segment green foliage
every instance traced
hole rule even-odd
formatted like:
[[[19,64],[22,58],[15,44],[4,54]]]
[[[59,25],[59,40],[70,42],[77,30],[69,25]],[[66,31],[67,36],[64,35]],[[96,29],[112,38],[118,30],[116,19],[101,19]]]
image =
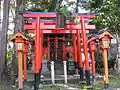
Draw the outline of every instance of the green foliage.
[[[86,8],[89,8],[91,12],[99,12],[100,14],[93,22],[95,25],[96,23],[97,29],[102,29],[106,27],[110,30],[114,32],[119,34],[120,28],[120,0],[88,0],[88,7]]]
[[[37,11],[35,12],[40,11],[42,12],[43,11],[49,11],[50,7],[51,9],[52,4],[52,0],[27,0],[26,3],[26,10],[31,11]]]
[[[108,67],[109,69],[114,68],[115,60],[115,58],[112,58],[109,54],[108,56]]]
[[[103,73],[103,67],[104,69],[103,65],[103,61],[102,54],[100,52],[96,52],[95,54],[96,58],[96,67],[97,65],[96,69],[98,73]],[[108,66],[109,72],[111,68],[112,70],[114,67],[115,62],[115,58],[112,58],[110,54],[109,53],[108,51]]]
[[[25,37],[29,38],[27,37],[29,37],[28,30],[25,30],[25,34],[24,32]]]
[[[96,58],[96,69],[98,73],[103,73],[103,66],[102,57],[101,53],[97,51],[95,54]]]
[[[11,62],[13,58],[13,54],[15,50],[11,48],[7,50],[7,64],[11,63]]]
[[[64,14],[65,17],[66,15],[66,18],[69,14],[67,7],[63,7],[62,9],[61,7],[59,11]]]
[[[8,34],[7,49],[7,53],[6,51],[7,55],[6,53],[7,59],[7,64],[8,64],[12,61],[13,57],[13,54],[15,50],[12,48],[11,47],[12,41],[10,41],[10,38],[14,35],[12,34]]]
[[[33,34],[29,34],[28,31],[29,30],[25,30],[24,36],[30,40],[31,41],[33,41],[35,39],[35,35]]]
[[[62,13],[66,16],[70,15],[71,12],[75,12],[75,9],[76,8],[75,5],[76,4],[75,1],[64,0],[64,3],[61,4],[59,8],[58,11],[59,11]],[[70,7],[72,7],[72,9],[71,10],[69,10]],[[64,4],[65,3],[65,4]]]

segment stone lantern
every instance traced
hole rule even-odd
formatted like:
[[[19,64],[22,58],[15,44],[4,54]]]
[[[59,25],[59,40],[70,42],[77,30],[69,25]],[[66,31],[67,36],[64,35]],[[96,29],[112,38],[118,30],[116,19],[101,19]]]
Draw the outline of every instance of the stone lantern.
[[[109,44],[110,46],[110,39],[114,38],[108,31],[104,31],[103,33],[99,35],[99,39],[100,43],[99,41],[100,45],[100,48],[102,51],[103,62],[104,70],[104,88],[107,89],[109,88],[109,84],[108,75],[108,61],[107,54],[108,52],[106,51],[110,48]]]
[[[18,84],[19,90],[23,90],[23,54],[26,49],[25,46],[25,42],[29,40],[20,32],[19,32],[15,34],[10,40],[14,42],[15,42],[15,46],[16,50],[18,53]]]

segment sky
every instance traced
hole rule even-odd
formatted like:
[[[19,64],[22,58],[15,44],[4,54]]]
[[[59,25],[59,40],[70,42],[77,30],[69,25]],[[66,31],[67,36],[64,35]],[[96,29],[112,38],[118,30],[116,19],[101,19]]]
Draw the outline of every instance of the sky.
[[[79,7],[78,12],[79,13],[87,13],[89,11],[87,11],[81,7]],[[68,7],[69,12],[70,11],[73,11],[75,9],[76,5],[74,4]],[[76,4],[77,0],[69,0],[67,1],[74,2],[75,2]],[[63,0],[62,4],[64,5],[68,4],[64,1],[66,0]]]

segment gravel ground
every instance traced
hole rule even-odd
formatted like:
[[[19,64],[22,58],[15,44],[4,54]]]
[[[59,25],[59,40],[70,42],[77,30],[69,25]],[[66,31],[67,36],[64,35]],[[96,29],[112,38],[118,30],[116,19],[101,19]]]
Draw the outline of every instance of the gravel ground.
[[[70,84],[70,83],[66,85],[64,84],[54,84],[56,85],[48,84],[43,84],[45,85],[41,84],[40,85],[40,90],[105,90],[103,89],[104,87],[103,77],[100,76],[97,80],[96,78],[95,84],[94,82],[93,87],[95,88],[91,89],[86,89],[88,88],[84,85],[86,84],[81,85],[76,83],[72,84]],[[109,78],[109,83],[110,89],[108,90],[120,90],[120,76],[113,76]],[[25,82],[24,85],[24,89],[22,90],[34,90],[33,83],[34,82]],[[0,90],[17,90],[16,87],[17,86],[6,86],[6,88],[2,89],[4,88],[0,88]]]

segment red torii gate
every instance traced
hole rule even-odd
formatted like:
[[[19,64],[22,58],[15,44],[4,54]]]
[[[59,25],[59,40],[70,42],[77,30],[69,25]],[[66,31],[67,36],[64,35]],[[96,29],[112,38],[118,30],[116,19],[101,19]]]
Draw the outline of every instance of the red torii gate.
[[[82,63],[82,59],[79,57],[83,56],[81,54],[81,43],[80,41],[82,37],[83,49],[85,56],[85,65],[86,77],[86,81],[87,85],[90,85],[90,74],[89,69],[90,71],[88,60],[88,55],[87,44],[86,33],[89,33],[89,30],[95,29],[95,25],[89,25],[89,22],[85,22],[85,19],[91,19],[95,18],[95,15],[86,15],[72,14],[71,17],[79,17],[80,19],[80,24],[77,24],[77,25],[73,22],[66,21],[66,27],[64,28],[56,28],[56,22],[53,20],[48,20],[51,19],[51,18],[54,19],[56,18],[56,13],[50,12],[27,12],[29,13],[24,13],[23,16],[24,18],[28,18],[29,19],[27,24],[24,24],[24,29],[27,29],[29,33],[32,33],[36,35],[35,38],[35,62],[34,73],[37,74],[39,73],[41,69],[42,57],[42,51],[43,47],[42,44],[43,40],[43,36],[45,33],[50,34],[69,34],[69,33],[73,34],[77,34],[77,58],[79,63],[79,67],[82,68],[83,68]],[[69,16],[68,18],[70,18]]]

